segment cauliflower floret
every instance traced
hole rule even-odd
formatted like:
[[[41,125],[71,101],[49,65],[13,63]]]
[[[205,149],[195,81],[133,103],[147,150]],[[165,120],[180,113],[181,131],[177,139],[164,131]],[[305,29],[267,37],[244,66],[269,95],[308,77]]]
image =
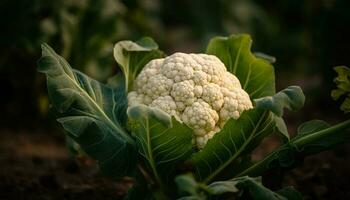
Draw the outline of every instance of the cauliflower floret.
[[[183,122],[193,129],[195,135],[205,135],[206,133],[214,128],[217,121],[218,121],[219,117],[216,111],[211,108],[210,105],[205,102],[201,100],[197,101],[199,102],[195,102],[190,106],[186,107],[182,115],[182,118]]]
[[[205,148],[204,147],[208,140],[212,138],[216,133],[220,131],[220,128],[216,126],[213,130],[209,132],[205,135],[200,136],[196,136],[194,143],[196,143],[199,149]]]
[[[152,98],[148,96],[143,94],[139,94],[136,92],[130,92],[127,97],[128,101],[128,105],[131,106],[139,104],[144,104],[149,105],[153,100]]]
[[[180,53],[176,53],[166,58],[165,57],[164,64],[161,69],[162,74],[168,78],[173,80],[176,82],[178,82],[191,79],[193,75],[193,68],[190,66],[189,61],[186,54]]]
[[[203,148],[208,140],[212,138],[224,125],[228,119],[232,118],[237,119],[245,111],[253,107],[248,94],[242,89],[239,80],[232,74],[227,71],[223,63],[216,57],[212,55],[200,54],[194,54],[176,53],[163,59],[156,59],[149,62],[140,73],[135,80],[134,91],[129,92],[128,97],[129,106],[137,104],[143,104],[160,109],[175,117],[179,121],[183,122],[194,130],[193,141],[199,149]]]
[[[130,106],[139,104],[143,104],[143,96],[145,96],[141,94],[140,96],[137,92],[133,91],[131,92],[129,92],[127,97],[128,101],[128,105]]]
[[[242,89],[240,88],[235,88],[231,91],[225,88],[224,88],[220,90],[223,92],[222,93],[224,96],[224,101],[222,109],[220,111],[220,127],[222,128],[226,121],[230,118],[238,119],[241,114],[245,110],[251,109],[253,107],[248,94]]]
[[[167,95],[168,96],[161,96],[154,100],[149,106],[158,108],[166,112],[171,115],[176,116],[180,115],[179,114],[177,110],[177,107],[175,102],[171,96]]]
[[[171,79],[169,79],[161,74],[156,74],[148,79],[148,81],[145,85],[141,86],[143,87],[143,93],[147,95],[153,99],[155,99],[160,96],[164,96],[169,94],[170,90],[172,87],[174,83],[175,82]]]
[[[197,86],[198,85],[203,86],[209,83],[210,79],[210,75],[209,75],[206,73],[202,71],[194,71],[193,76],[193,80]]]
[[[148,82],[151,77],[155,75],[159,74],[160,66],[162,66],[163,60],[165,59],[155,59],[151,61],[145,66],[137,77],[136,82],[136,86],[138,93],[142,93],[145,89],[144,87]]]
[[[175,101],[183,103],[185,105],[189,105],[193,104],[196,99],[195,97],[194,90],[194,82],[191,80],[186,80],[186,81],[175,83],[172,88],[171,95],[174,97]]]
[[[214,110],[220,110],[224,102],[223,97],[223,95],[220,90],[221,87],[213,83],[211,83],[209,84],[204,86],[203,89],[202,95],[202,99],[212,106]]]
[[[230,73],[225,73],[222,78],[218,83],[221,87],[228,88],[226,89],[233,90],[235,88],[241,88],[241,85],[238,79],[237,78],[237,77]]]

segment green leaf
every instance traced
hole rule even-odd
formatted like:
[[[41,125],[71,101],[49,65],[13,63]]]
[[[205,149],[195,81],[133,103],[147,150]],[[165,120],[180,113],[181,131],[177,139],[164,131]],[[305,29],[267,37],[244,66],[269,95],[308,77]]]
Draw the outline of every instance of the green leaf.
[[[269,113],[259,109],[252,109],[244,112],[238,120],[231,119],[226,123],[222,130],[213,137],[200,152],[194,154],[191,160],[196,170],[196,174],[199,179],[204,181],[204,183],[208,183],[217,176],[235,160],[251,149],[255,148],[255,146],[261,138],[267,134],[271,133],[275,123],[271,119]]]
[[[171,172],[171,170],[175,165],[189,157],[192,152],[193,147],[192,142],[192,130],[184,124],[178,122],[175,118],[160,110],[143,105],[138,105],[129,108],[127,112],[129,117],[131,129],[137,140],[137,143],[140,154],[146,159],[148,164],[157,180],[161,183],[161,179],[167,177]]]
[[[236,186],[236,182],[234,180],[230,180],[228,181],[218,181],[211,183],[208,187],[209,190],[211,194],[218,195],[224,194],[227,193],[235,193],[239,192],[239,190]]]
[[[176,178],[176,183],[177,183],[180,194],[188,195],[181,198],[181,200],[186,199],[200,200],[203,199],[211,199],[215,196],[219,198],[213,198],[216,199],[221,199],[220,195],[231,193],[236,194],[239,200],[241,196],[242,191],[245,198],[259,200],[286,200],[288,199],[301,200],[302,196],[295,190],[291,187],[285,188],[277,192],[275,192],[265,187],[261,183],[261,177],[253,178],[246,176],[232,179],[224,181],[217,181],[212,183],[208,185],[198,182],[190,175],[181,175]]]
[[[344,111],[345,113],[349,113],[350,111],[350,93],[346,98],[341,105],[340,109]]]
[[[298,135],[294,138],[293,138],[294,140],[303,136],[314,133],[315,132],[320,131],[324,129],[329,128],[330,126],[329,124],[321,120],[313,120],[306,122],[302,124],[298,127],[297,134]]]
[[[127,41],[121,41],[115,44],[114,49],[114,57],[124,74],[125,80],[126,91],[132,90],[134,80],[146,64],[150,61],[154,59],[160,58],[164,56],[164,53],[158,50],[158,46],[153,39],[148,37],[145,37],[135,42],[125,40]]]
[[[332,90],[331,95],[334,100],[338,100],[340,97],[344,96],[344,100],[340,108],[346,113],[350,112],[350,70],[348,67],[344,66],[338,66],[333,69],[338,73],[338,75],[334,80],[337,86],[337,89]]]
[[[279,116],[274,115],[275,119],[275,125],[279,133],[281,133],[287,140],[288,142],[290,139],[290,138],[287,127],[285,123],[285,122],[282,117],[277,117]]]
[[[298,162],[302,161],[304,157],[310,155],[318,153],[322,151],[327,150],[332,147],[336,146],[342,143],[350,141],[350,120],[345,121],[333,126],[330,126],[325,122],[318,120],[312,120],[301,125],[298,129],[298,135],[289,142],[281,146],[267,156],[263,159],[247,168],[243,171],[236,175],[237,177],[246,175],[253,176],[258,176],[262,175],[265,171],[278,168],[290,168],[295,166]]]
[[[123,75],[124,74],[119,73],[107,79],[107,85],[117,90],[124,90],[125,88],[125,79]]]
[[[296,111],[303,107],[305,101],[305,97],[300,87],[298,86],[289,86],[289,87],[279,92],[272,96],[264,97],[256,99],[254,99],[254,102],[257,108],[259,108],[272,111],[274,113],[279,117],[283,116],[283,109],[286,108],[292,111]]]
[[[218,195],[226,193],[236,193],[242,190],[246,191],[252,199],[262,199],[260,200],[267,199],[276,199],[276,197],[275,193],[264,187],[260,182],[261,182],[259,178],[252,178],[245,176],[246,177],[241,177],[229,180],[223,181],[218,181],[214,182],[207,186],[210,192],[210,193],[214,195]]]
[[[275,119],[276,127],[279,133],[281,133],[288,141],[289,139],[289,135],[286,124],[285,123],[282,117],[283,115],[284,108],[286,108],[292,111],[296,111],[300,109],[304,104],[305,100],[305,97],[300,87],[298,86],[289,86],[289,87],[279,92],[272,96],[262,97],[263,98],[254,99],[255,107],[270,111],[274,113],[275,115]]]
[[[180,175],[175,178],[175,182],[177,186],[178,190],[180,194],[189,194],[193,196],[196,196],[198,191],[198,183],[191,174],[186,174],[184,175]]]
[[[134,141],[128,133],[123,128],[123,124],[126,119],[126,108],[127,104],[124,90],[115,90],[94,80],[79,72],[72,69],[66,61],[52,50],[47,44],[42,44],[42,57],[38,63],[38,71],[46,74],[48,91],[53,108],[58,114],[58,120],[62,125],[64,129],[68,132],[69,136],[75,140],[88,155],[97,160],[102,172],[107,175],[117,178],[133,174],[136,166],[136,152],[133,145]]]
[[[267,61],[263,59],[258,58],[253,55],[251,51],[251,47],[252,41],[249,35],[243,34],[238,35],[232,35],[229,37],[216,37],[212,39],[208,45],[207,50],[207,54],[211,54],[217,56],[225,65],[228,71],[232,73],[237,76],[241,84],[243,89],[249,94],[251,99],[254,99],[266,96],[272,96],[275,92],[275,78],[273,66]]]
[[[296,190],[293,187],[289,186],[290,187],[286,187],[276,192],[279,194],[289,200],[299,200],[303,199],[302,195]]]
[[[287,200],[287,198],[282,195],[275,192],[263,186],[258,179],[245,176],[246,177],[241,177],[230,180],[229,181],[232,185],[236,187],[245,192],[249,193],[249,195],[252,199],[257,200]],[[293,197],[295,198],[298,196],[294,195]],[[296,198],[300,200],[303,198]],[[292,194],[287,194],[290,195]]]
[[[141,200],[139,199],[146,200],[154,200],[154,198],[152,196],[152,192],[150,188],[149,189],[149,185],[147,182],[143,181],[142,183],[136,182],[134,184],[132,188],[128,190],[127,194],[126,195],[123,199],[124,200]],[[139,181],[139,179],[136,180]]]
[[[302,154],[304,156],[314,154],[328,149],[334,146],[342,143],[350,139],[350,135],[348,135],[350,131],[350,122],[343,127],[338,128],[338,126],[344,123],[344,122],[333,127],[332,127],[327,123],[323,121],[319,120],[313,120],[304,123],[298,127],[298,133],[295,138],[293,138],[291,142],[298,152],[298,154]]]

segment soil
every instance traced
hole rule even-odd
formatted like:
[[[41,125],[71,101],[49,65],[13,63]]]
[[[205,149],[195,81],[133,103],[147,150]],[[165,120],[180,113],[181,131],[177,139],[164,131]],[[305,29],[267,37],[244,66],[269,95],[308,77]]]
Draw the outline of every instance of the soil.
[[[127,180],[115,181],[104,178],[100,175],[96,166],[91,160],[82,159],[77,159],[70,155],[66,149],[64,143],[64,139],[51,133],[35,133],[0,131],[0,199],[7,200],[13,199],[20,200],[24,199],[39,200],[51,200],[74,199],[95,200],[102,199],[106,200],[111,199],[120,199],[131,185],[131,180]]]
[[[95,163],[91,160],[75,158],[69,154],[64,144],[64,139],[61,134],[57,133],[16,131],[3,130],[0,133],[0,199],[9,200],[13,199],[20,200],[28,199],[35,200],[82,199],[87,200],[92,199],[96,200],[121,199],[132,184],[131,179],[126,179],[117,181],[104,178],[99,173]],[[307,158],[303,164],[295,169],[285,174],[283,181],[283,185],[292,185],[303,194],[305,199],[350,199],[350,185],[348,180],[350,176],[350,147],[345,144],[332,151],[329,151]],[[266,153],[264,149],[269,150],[275,144],[272,139],[270,142],[265,142],[260,152]]]

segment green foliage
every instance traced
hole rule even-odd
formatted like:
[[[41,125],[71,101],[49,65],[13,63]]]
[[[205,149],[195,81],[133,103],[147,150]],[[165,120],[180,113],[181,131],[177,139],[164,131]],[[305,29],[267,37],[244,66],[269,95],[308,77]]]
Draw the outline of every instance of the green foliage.
[[[298,129],[298,134],[291,140],[287,143],[281,146],[275,150],[259,162],[251,164],[251,166],[249,166],[241,172],[236,175],[237,177],[246,175],[253,176],[259,176],[264,172],[273,169],[283,168],[284,169],[289,169],[300,163],[306,156],[318,153],[322,151],[327,150],[349,140],[350,138],[349,134],[350,130],[350,120],[345,121],[333,126],[331,126],[325,122],[320,120],[312,120],[301,125]]]
[[[283,90],[272,96],[255,99],[254,100],[256,107],[263,109],[272,111],[275,114],[279,117],[282,117],[284,108],[286,108],[293,111],[296,111],[303,107],[305,101],[305,97],[300,87],[298,86],[289,86],[289,87]]]
[[[275,192],[270,190],[262,185],[260,178],[252,178],[245,176],[224,181],[217,181],[207,185],[196,181],[193,176],[189,175],[181,175],[175,178],[178,187],[179,193],[183,195],[179,200],[203,200],[210,199],[210,197],[216,197],[220,200],[220,195],[229,193],[233,193],[236,198],[247,198],[255,200],[301,200],[302,198],[301,194],[291,187],[286,187],[279,191]]]
[[[254,108],[246,111],[237,119],[229,119],[221,130],[210,139],[202,150],[196,151],[192,144],[192,130],[163,111],[143,105],[132,106],[127,109],[126,93],[132,86],[136,76],[149,61],[163,56],[156,43],[151,38],[144,38],[136,42],[122,41],[115,45],[114,56],[123,72],[118,74],[109,80],[107,85],[102,84],[71,68],[66,61],[44,43],[42,57],[39,61],[38,71],[46,74],[49,94],[53,108],[57,112],[58,120],[66,131],[68,136],[78,143],[86,154],[97,160],[103,173],[111,177],[133,176],[136,182],[125,199],[172,199],[178,197],[182,199],[221,199],[231,195],[243,199],[301,199],[301,195],[292,188],[287,188],[277,191],[272,191],[265,187],[255,178],[260,176],[269,170],[282,169],[289,169],[301,162],[304,157],[330,148],[349,140],[350,120],[331,126],[321,120],[314,120],[303,124],[299,127],[297,136],[289,140],[287,127],[282,117],[284,108],[295,111],[303,106],[305,99],[300,87],[291,86],[275,94],[274,69],[270,63],[253,55],[250,50],[252,40],[246,35],[233,35],[227,38],[215,37],[208,46],[207,53],[215,55],[223,61],[230,72],[236,74],[243,87],[254,101]],[[252,152],[264,138],[276,131],[281,132],[288,140],[266,157],[255,163],[250,159]],[[342,71],[338,83],[349,83]],[[179,196],[173,189],[177,183]]]
[[[350,70],[348,67],[344,66],[339,66],[334,68],[334,69],[338,74],[338,75],[334,80],[337,86],[337,89],[332,90],[331,95],[334,100],[337,100],[343,96],[344,98],[343,102],[341,105],[340,109],[344,111],[345,113],[349,113],[350,111]]]
[[[240,81],[243,89],[249,94],[251,99],[254,99],[266,96],[273,95],[275,92],[275,78],[273,66],[268,62],[262,59],[255,57],[251,52],[251,47],[252,41],[249,35],[233,35],[227,38],[223,37],[216,37],[212,39],[208,45],[207,50],[207,54],[211,54],[217,56],[226,66],[228,71],[237,76]]]
[[[286,108],[292,111],[296,111],[303,107],[305,101],[305,97],[300,87],[298,86],[289,86],[289,87],[283,90],[272,96],[264,97],[256,99],[254,99],[255,106],[258,108],[265,109],[263,110],[268,110],[274,113],[275,123],[277,130],[284,136],[289,140],[289,135],[286,124],[285,123],[282,117],[284,108]]]
[[[268,113],[258,109],[252,109],[243,113],[238,120],[231,119],[227,122],[220,132],[214,135],[212,139],[208,141],[205,147],[201,151],[194,154],[191,160],[196,169],[196,173],[199,179],[207,183],[211,181],[221,172],[225,169],[235,160],[239,158],[245,151],[253,140],[261,134],[265,136],[265,132],[271,132],[273,128],[273,121],[267,120],[269,115]]]
[[[134,141],[124,128],[122,124],[126,119],[126,99],[124,90],[117,91],[96,81],[89,78],[80,72],[72,70],[68,63],[61,57],[56,54],[48,45],[44,44],[42,47],[43,55],[38,64],[38,71],[46,74],[49,94],[53,108],[58,114],[58,120],[71,137],[79,144],[86,153],[98,161],[102,172],[113,177],[121,177],[133,174],[136,167],[136,153],[133,145]]]
[[[122,70],[124,74],[125,79],[126,91],[128,91],[132,89],[134,79],[136,78],[139,73],[148,62],[154,59],[163,57],[165,55],[160,51],[158,50],[158,46],[153,39],[145,37],[135,42],[129,41],[122,41],[117,43],[114,47],[114,57],[117,62]]]
[[[203,150],[194,154],[191,160],[196,169],[196,174],[199,179],[207,183],[212,180],[227,168],[228,166],[254,148],[268,135],[274,132],[274,127],[277,126],[278,130],[283,133],[288,139],[289,137],[286,126],[281,116],[282,116],[284,107],[295,111],[303,106],[305,98],[300,88],[296,86],[292,86],[278,93],[273,96],[261,97],[263,95],[270,94],[274,94],[274,75],[272,66],[263,60],[255,58],[250,51],[251,41],[250,37],[246,35],[234,35],[227,38],[214,38],[209,44],[207,52],[212,53],[220,58],[225,64],[229,71],[235,73],[247,91],[252,96],[261,98],[254,100],[257,108],[261,108],[247,111],[242,114],[238,120],[230,119],[225,125],[222,130],[218,133],[208,142]]]
[[[180,161],[184,161],[192,152],[192,129],[179,122],[173,117],[171,117],[166,113],[158,109],[150,108],[146,106],[140,105],[138,106],[130,107],[128,110],[128,115],[129,117],[131,130],[136,139],[139,151],[139,153],[145,158],[149,168],[156,177],[158,182],[162,182],[161,178],[165,179],[170,174],[172,170]]]

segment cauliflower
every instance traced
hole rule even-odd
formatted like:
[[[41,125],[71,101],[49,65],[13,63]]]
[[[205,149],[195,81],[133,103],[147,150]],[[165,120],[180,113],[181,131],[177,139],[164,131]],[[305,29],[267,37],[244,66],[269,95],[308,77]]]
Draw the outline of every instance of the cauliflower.
[[[200,54],[194,54],[176,53],[165,58],[152,60],[147,64],[136,78],[133,90],[128,95],[128,102],[129,106],[139,104],[143,104],[161,109],[181,121],[194,130],[193,140],[199,149],[203,148],[209,139],[211,139],[224,125],[227,120],[231,118],[237,119],[241,115],[243,111],[253,107],[248,94],[242,89],[239,80],[232,74],[227,71],[225,65],[216,57],[212,55]]]

